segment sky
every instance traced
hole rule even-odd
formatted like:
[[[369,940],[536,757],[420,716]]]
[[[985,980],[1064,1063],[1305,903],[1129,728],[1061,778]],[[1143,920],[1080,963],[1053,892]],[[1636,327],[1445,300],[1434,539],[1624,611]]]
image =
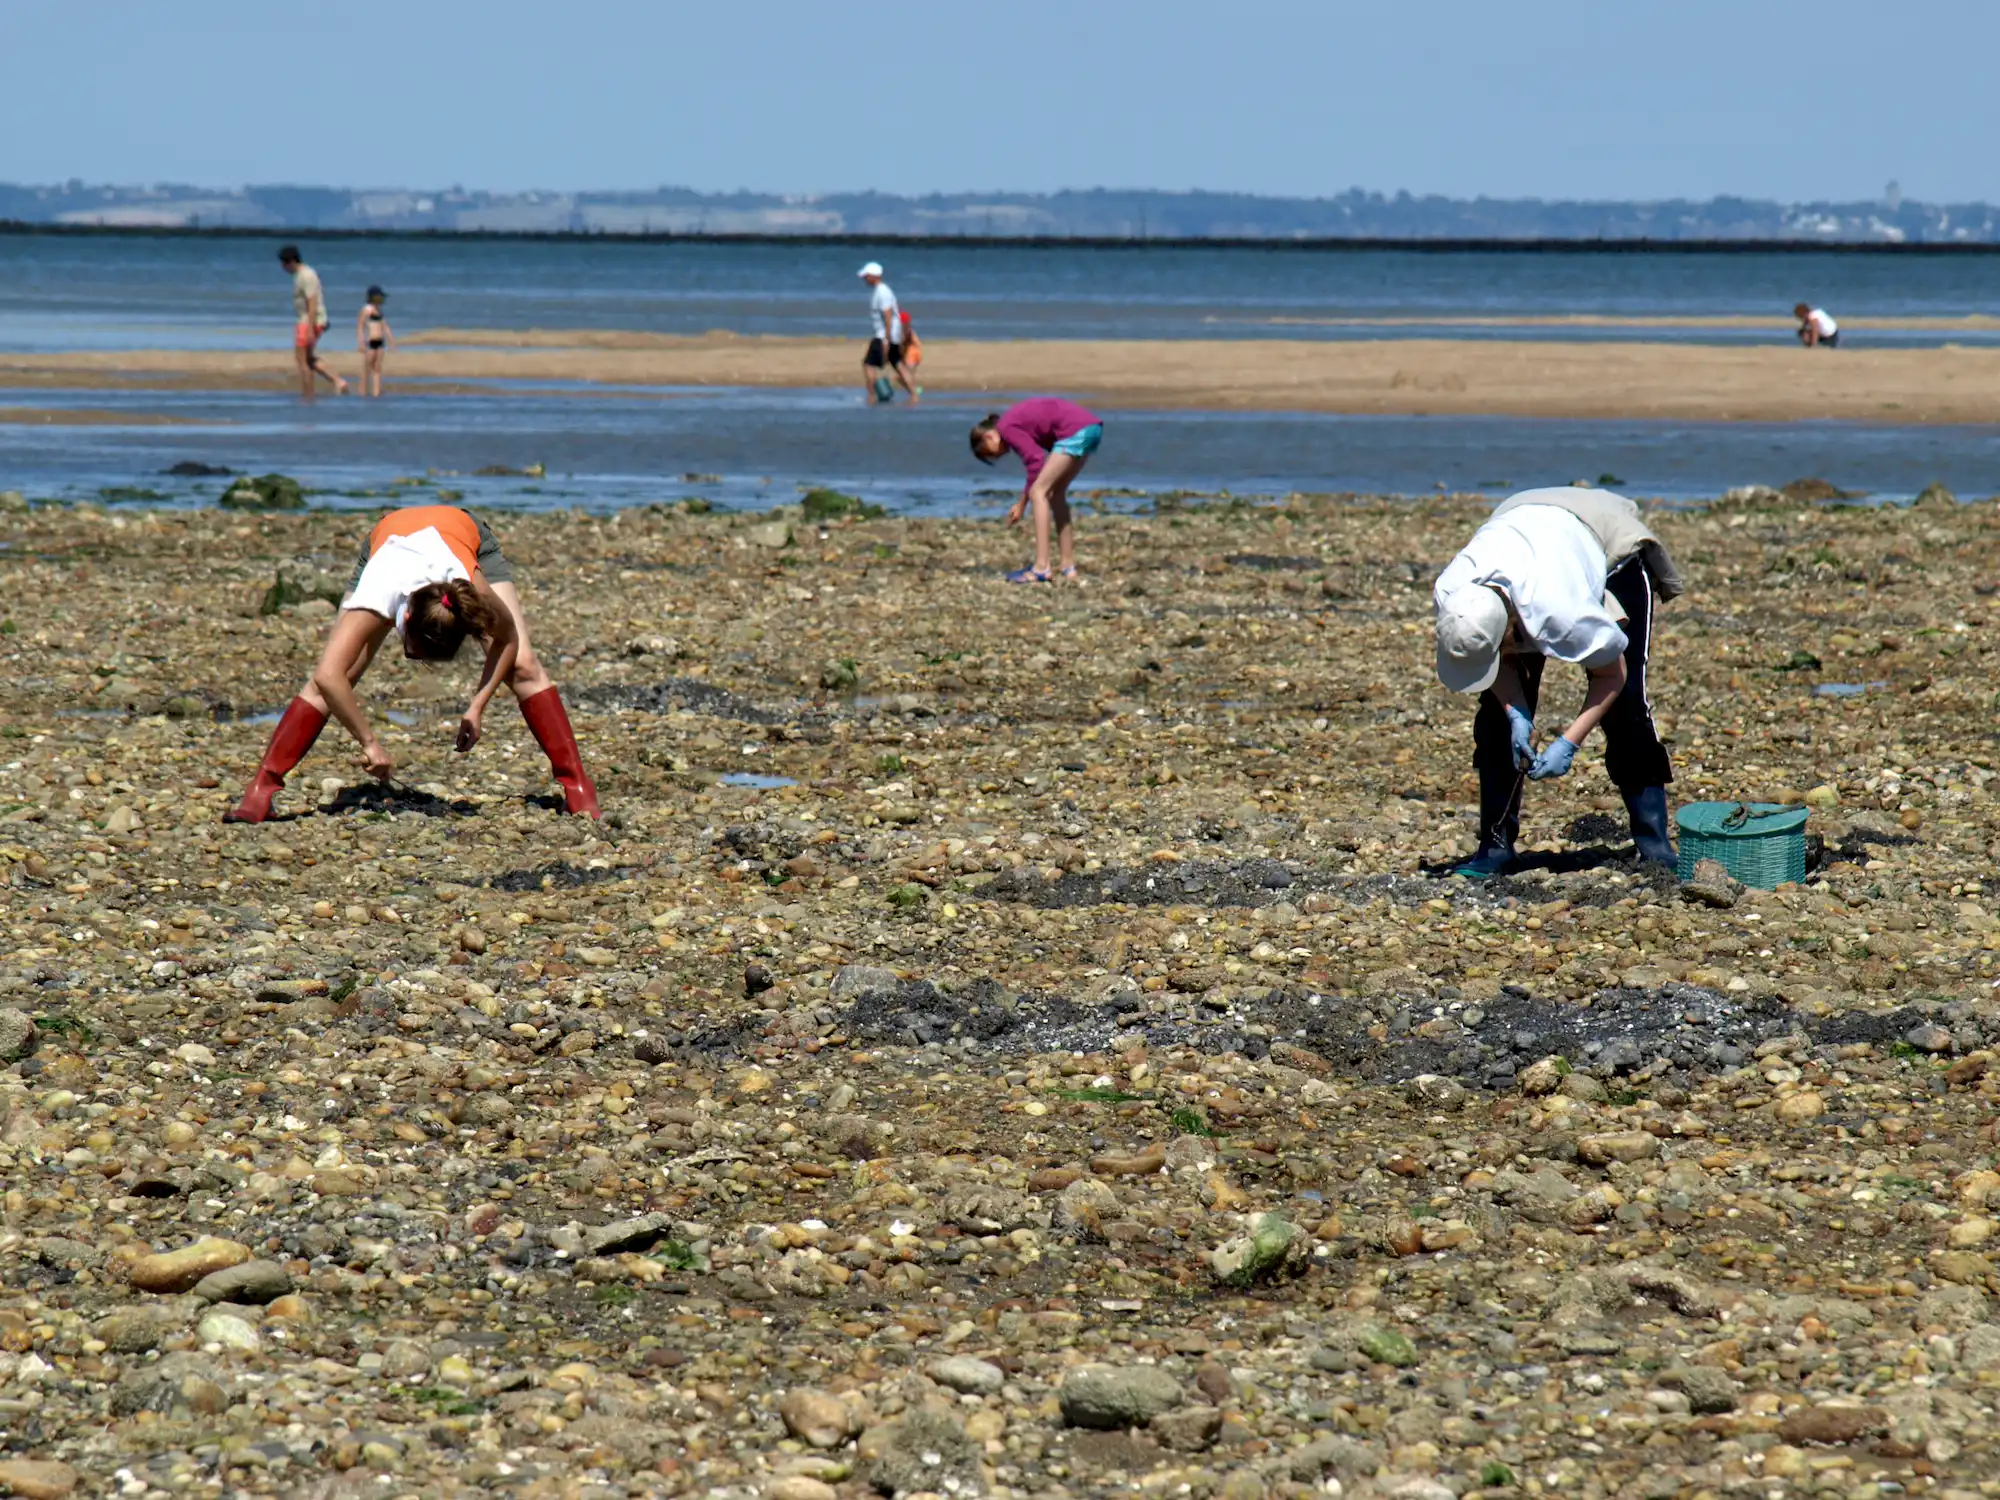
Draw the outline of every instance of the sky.
[[[800,193],[1187,188],[1314,196],[1355,188],[1501,197],[1875,199],[1893,178],[1910,199],[2000,201],[2000,94],[1987,75],[2000,45],[2000,7],[1987,0],[1511,0],[1233,0],[1012,0],[978,5],[961,0],[729,0],[709,6],[646,0],[340,0],[0,0],[0,180],[546,189],[687,187]]]

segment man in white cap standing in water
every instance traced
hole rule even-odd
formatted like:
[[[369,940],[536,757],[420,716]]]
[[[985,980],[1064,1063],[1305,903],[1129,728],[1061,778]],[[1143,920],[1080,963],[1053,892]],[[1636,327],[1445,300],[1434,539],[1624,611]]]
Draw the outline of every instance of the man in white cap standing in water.
[[[864,384],[871,402],[885,402],[892,398],[884,368],[903,386],[913,404],[919,400],[919,394],[903,364],[903,327],[897,298],[885,280],[882,264],[871,261],[862,267],[858,274],[871,288],[871,340],[863,361]]]
[[[1672,600],[1684,590],[1678,569],[1631,501],[1610,492],[1576,487],[1522,491],[1503,502],[1436,580],[1437,674],[1448,690],[1481,694],[1474,722],[1474,764],[1481,786],[1478,848],[1452,872],[1480,878],[1502,874],[1514,861],[1524,782],[1562,776],[1592,729],[1605,731],[1607,773],[1624,798],[1638,855],[1644,861],[1672,865],[1677,857],[1668,830],[1666,787],[1673,773],[1652,719],[1646,679],[1654,602]],[[1537,754],[1532,745],[1543,662],[1550,657],[1585,668],[1586,700],[1575,719]]]

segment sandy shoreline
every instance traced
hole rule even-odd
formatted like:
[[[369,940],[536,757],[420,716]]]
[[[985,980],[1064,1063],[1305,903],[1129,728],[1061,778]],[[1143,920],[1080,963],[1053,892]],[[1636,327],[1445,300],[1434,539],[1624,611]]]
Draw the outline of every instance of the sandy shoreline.
[[[929,399],[973,403],[1015,392],[1058,390],[1111,406],[1134,408],[1309,411],[1336,413],[1747,421],[1839,420],[1895,424],[1984,423],[2000,410],[2000,348],[1870,349],[1812,353],[1789,347],[1730,348],[1657,343],[1410,339],[1319,343],[1263,340],[929,342],[922,375]],[[852,387],[859,377],[859,345],[847,340],[567,331],[445,330],[410,339],[391,361],[391,380],[568,382],[640,386]],[[288,389],[291,368],[286,350],[221,352],[147,351],[0,356],[0,389]],[[336,350],[327,357],[334,368],[353,376],[357,356]]]

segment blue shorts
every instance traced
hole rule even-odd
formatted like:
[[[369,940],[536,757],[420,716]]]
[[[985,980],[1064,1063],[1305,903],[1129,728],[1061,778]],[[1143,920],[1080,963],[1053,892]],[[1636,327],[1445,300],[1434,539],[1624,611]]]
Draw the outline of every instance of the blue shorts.
[[[1080,430],[1071,436],[1056,442],[1050,451],[1059,452],[1080,459],[1085,459],[1097,450],[1102,440],[1103,424],[1095,423]]]

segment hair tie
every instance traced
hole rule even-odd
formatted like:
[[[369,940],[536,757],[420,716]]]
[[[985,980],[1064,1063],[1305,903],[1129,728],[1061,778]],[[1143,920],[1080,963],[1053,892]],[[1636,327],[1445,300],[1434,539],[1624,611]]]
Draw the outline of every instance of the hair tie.
[[[439,602],[447,614],[453,612],[453,605],[448,590],[440,588]]]

